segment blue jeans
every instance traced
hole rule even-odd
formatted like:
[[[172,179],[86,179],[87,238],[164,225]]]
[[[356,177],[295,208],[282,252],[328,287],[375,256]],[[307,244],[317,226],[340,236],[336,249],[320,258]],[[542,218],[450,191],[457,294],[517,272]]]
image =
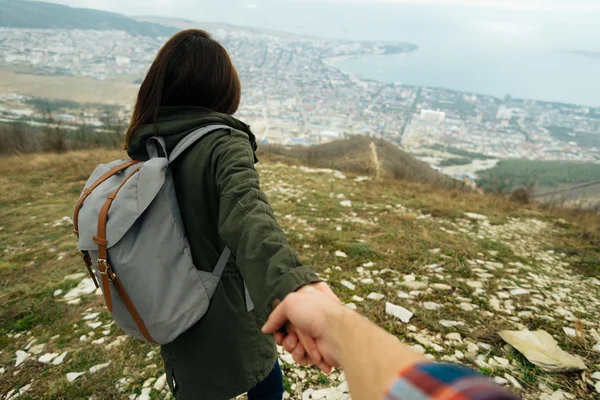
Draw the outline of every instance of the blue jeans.
[[[280,368],[279,361],[277,361],[272,371],[267,377],[248,392],[248,400],[282,400],[284,391],[283,384],[282,373]]]

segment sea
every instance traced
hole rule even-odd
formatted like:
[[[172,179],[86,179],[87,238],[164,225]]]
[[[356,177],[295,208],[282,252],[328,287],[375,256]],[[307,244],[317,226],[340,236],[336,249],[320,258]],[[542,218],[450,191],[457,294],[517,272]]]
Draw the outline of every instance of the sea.
[[[507,95],[519,98],[568,103],[600,107],[600,23],[600,2],[587,0],[560,1],[556,0],[535,1],[529,0],[450,0],[446,1],[426,0],[394,0],[384,1],[336,0],[324,1],[302,0],[255,0],[241,1],[225,0],[216,5],[204,8],[196,15],[188,10],[187,15],[198,20],[208,20],[327,38],[360,40],[403,41],[414,43],[420,47],[415,53],[382,57],[358,57],[334,60],[332,65],[360,77],[386,82],[399,82],[404,84],[445,88],[500,97]]]

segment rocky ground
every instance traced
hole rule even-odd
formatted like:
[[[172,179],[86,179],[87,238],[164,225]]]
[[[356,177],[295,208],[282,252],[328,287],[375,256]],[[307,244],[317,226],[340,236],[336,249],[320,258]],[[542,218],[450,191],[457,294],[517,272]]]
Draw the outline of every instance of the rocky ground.
[[[528,399],[592,399],[600,396],[600,262],[595,233],[597,215],[580,218],[508,204],[502,200],[402,183],[375,182],[365,177],[346,176],[340,172],[266,163],[260,167],[263,187],[289,240],[304,261],[311,264],[348,306],[356,309],[397,337],[432,359],[459,363],[473,367]],[[0,317],[0,398],[160,399],[169,397],[158,349],[127,337],[114,325],[76,252],[70,215],[81,187],[96,163],[121,156],[113,151],[8,159],[0,169],[2,188],[0,223],[1,312]],[[581,357],[588,369],[584,371],[553,374],[542,371],[499,337],[498,332],[505,330],[547,330],[566,352]],[[287,399],[348,399],[348,384],[340,370],[326,376],[314,369],[297,366],[289,354],[280,351]]]

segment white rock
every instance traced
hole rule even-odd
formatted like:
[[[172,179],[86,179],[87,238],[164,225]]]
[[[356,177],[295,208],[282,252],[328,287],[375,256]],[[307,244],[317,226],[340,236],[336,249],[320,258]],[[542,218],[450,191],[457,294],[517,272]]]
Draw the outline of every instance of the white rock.
[[[71,372],[66,374],[66,377],[69,383],[73,382],[81,376],[85,374],[85,372]]]
[[[315,390],[308,388],[310,389],[308,389],[302,393],[302,400],[308,400],[310,399],[312,394],[314,391]]]
[[[284,353],[284,354],[280,356],[280,358],[283,362],[287,364],[294,365],[295,363],[295,361],[292,355],[288,353]]]
[[[595,391],[596,389],[597,393],[600,393],[600,381],[598,382],[596,382],[595,387]]]
[[[53,360],[52,363],[54,365],[58,365],[62,364],[68,352],[64,352]]]
[[[425,309],[430,310],[435,310],[439,309],[443,307],[443,305],[433,302],[424,302],[423,305]]]
[[[363,267],[368,268],[373,267],[374,265],[374,263],[370,261],[370,262],[365,263],[364,262]]]
[[[46,345],[44,342],[43,344],[39,344],[31,347],[29,350],[30,353],[34,355],[38,355],[42,353]]]
[[[352,297],[353,302],[354,301],[359,302],[363,302],[364,300],[363,298],[355,295]]]
[[[62,289],[58,289],[54,291],[53,294],[54,297],[60,296],[63,292],[63,290]]]
[[[128,336],[126,335],[121,335],[116,338],[110,343],[106,346],[106,349],[110,350],[119,346],[124,342],[127,340]]]
[[[507,374],[504,374],[504,376],[509,382],[513,387],[520,390],[523,389],[522,385],[520,384],[516,378],[511,375]]]
[[[526,295],[531,293],[527,290],[522,288],[517,288],[510,291],[510,294],[514,296],[521,295]]]
[[[110,362],[107,363],[99,364],[90,368],[89,371],[90,374],[93,374],[103,369],[107,368],[110,364]]]
[[[351,290],[355,290],[356,288],[356,286],[352,283],[346,280],[341,280],[340,284]]]
[[[421,354],[425,354],[426,352],[426,350],[422,345],[418,344],[417,344],[409,347],[413,348],[412,349]]]
[[[398,291],[400,292],[397,292],[397,297],[401,298],[402,299],[409,299],[410,297],[410,295],[402,291]]]
[[[38,358],[38,361],[41,363],[47,364],[49,363],[58,356],[58,353],[46,353]]]
[[[83,273],[74,273],[76,274],[71,274],[64,277],[63,279],[64,281],[71,280],[77,280],[84,277],[87,274]]]
[[[464,324],[465,323],[454,321],[446,320],[442,320],[440,321],[439,321],[441,325],[447,328],[459,326]]]
[[[479,351],[479,347],[473,343],[468,343],[467,346],[467,354],[471,357],[473,357],[477,355]]]
[[[86,325],[93,329],[95,329],[101,326],[102,324],[103,323],[99,321],[97,322],[93,322],[89,321],[85,323],[87,324]]]
[[[483,288],[483,283],[479,281],[466,281],[467,285],[472,288],[479,289]]]
[[[439,353],[444,351],[445,349],[441,346],[437,344],[433,343],[432,342],[431,346],[433,350]]]
[[[149,387],[155,382],[156,378],[152,377],[145,380],[147,381],[144,382],[142,387],[145,388]]]
[[[488,218],[487,216],[475,213],[467,212],[469,213],[465,213],[465,216],[470,219],[474,220],[478,220],[483,221],[488,220]]]
[[[471,311],[475,310],[475,306],[469,303],[460,303],[460,307],[464,310],[467,311]]]
[[[7,400],[14,400],[21,399],[24,394],[31,388],[32,384],[33,383],[30,383],[18,389],[14,389],[8,392],[5,398]]]
[[[445,335],[446,339],[455,341],[462,342],[462,337],[460,333],[454,332]]]
[[[461,360],[465,358],[465,357],[464,353],[459,350],[455,350],[455,357],[459,360]]]
[[[338,251],[335,252],[335,256],[338,257],[342,258],[346,258],[348,257],[346,253],[343,252],[338,250]]]
[[[360,282],[364,284],[373,284],[374,282],[374,280],[370,278],[364,278],[366,279],[362,279]]]
[[[452,287],[446,284],[436,283],[432,285],[432,287],[439,290],[443,290],[448,291],[452,290]]]
[[[66,299],[74,299],[83,295],[93,294],[96,290],[96,286],[91,278],[84,278],[78,285],[78,286],[70,290],[63,298]]]
[[[100,345],[98,344],[103,344],[105,342],[105,338],[103,337],[101,338],[100,338],[91,342],[93,344]]]
[[[592,379],[596,380],[600,380],[600,371],[596,372],[594,372],[591,376]]]
[[[66,303],[69,305],[77,305],[81,303],[82,302],[81,298],[76,298],[72,300],[70,300]]]
[[[480,342],[476,344],[478,347],[484,350],[489,351],[492,349],[492,346],[488,344]]]
[[[600,353],[600,343],[599,343],[595,345],[594,345],[592,349],[594,351],[598,353]]]
[[[508,380],[504,378],[500,377],[495,377],[493,378],[494,382],[495,382],[500,385],[504,385],[508,384]]]
[[[97,318],[100,314],[99,312],[95,313],[89,314],[83,317],[84,320],[92,320]]]
[[[148,388],[143,388],[139,397],[137,397],[137,400],[150,400],[150,393],[152,389],[153,388],[146,387]]]
[[[416,281],[416,277],[413,275],[407,275],[404,277],[404,281],[407,282],[412,282]]]
[[[162,391],[166,384],[166,374],[163,374],[158,378],[153,387],[154,390],[158,391]]]
[[[355,310],[357,310],[357,306],[353,303],[347,303],[344,305],[348,308]]]
[[[327,388],[328,389],[322,389],[313,391],[312,396],[311,394],[311,399],[323,399],[327,397],[330,393],[331,389]]]
[[[349,200],[344,200],[339,203],[339,204],[344,207],[352,207],[352,202]]]
[[[26,352],[21,350],[17,350],[16,353],[16,358],[15,367],[17,367],[22,364],[30,358],[31,356],[30,354]]]
[[[567,327],[563,327],[563,330],[567,336],[572,337],[577,337],[577,332],[575,329]]]
[[[408,323],[413,316],[414,314],[408,310],[400,306],[392,304],[393,303],[386,302],[386,313],[395,317],[399,319],[404,323]]]
[[[384,297],[385,299],[385,295],[379,293],[371,292],[367,297],[368,299],[378,301],[383,299]]]
[[[5,369],[4,367],[0,367],[0,375],[3,375],[5,373]]]
[[[494,360],[500,365],[498,366],[505,368],[509,366],[510,365],[510,361],[508,359],[500,357],[494,356]]]

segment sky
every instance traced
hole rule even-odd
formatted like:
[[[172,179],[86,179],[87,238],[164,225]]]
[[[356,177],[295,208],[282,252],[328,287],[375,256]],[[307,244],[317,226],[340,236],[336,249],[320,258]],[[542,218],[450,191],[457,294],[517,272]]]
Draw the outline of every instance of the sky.
[[[54,2],[72,6],[98,9],[132,15],[149,15],[179,18],[197,21],[217,22],[326,37],[360,40],[396,40],[411,41],[418,44],[438,40],[441,34],[446,42],[454,40],[467,44],[472,39],[493,41],[497,44],[552,47],[559,50],[566,48],[579,50],[600,51],[600,0],[218,0],[49,0]]]

